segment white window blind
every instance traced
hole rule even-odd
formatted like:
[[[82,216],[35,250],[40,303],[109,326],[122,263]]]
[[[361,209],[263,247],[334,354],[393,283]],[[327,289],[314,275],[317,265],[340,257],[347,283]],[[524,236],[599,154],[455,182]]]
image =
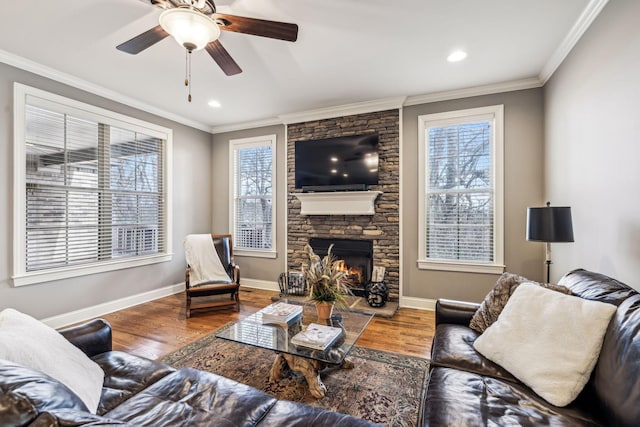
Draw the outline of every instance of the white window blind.
[[[84,114],[78,109],[44,101],[36,97],[25,96],[23,141],[15,141],[22,145],[24,176],[23,188],[24,196],[24,228],[23,256],[17,268],[17,276],[36,272],[40,273],[79,266],[91,266],[168,253],[166,206],[166,138],[145,133],[136,125],[127,126],[126,121],[114,124],[114,120],[95,114]]]
[[[232,226],[234,237],[234,246],[239,250],[271,251],[275,250],[274,239],[274,192],[275,170],[274,159],[275,135],[267,137],[251,138],[231,141],[233,177],[233,199]]]
[[[502,265],[502,247],[500,238],[502,226],[501,204],[502,198],[502,185],[497,182],[497,170],[503,169],[496,164],[503,156],[496,156],[496,122],[494,113],[478,114],[477,109],[464,114],[460,112],[449,117],[445,114],[430,116],[421,116],[422,124],[423,163],[422,180],[423,226],[421,230],[421,258],[428,261],[492,265]]]

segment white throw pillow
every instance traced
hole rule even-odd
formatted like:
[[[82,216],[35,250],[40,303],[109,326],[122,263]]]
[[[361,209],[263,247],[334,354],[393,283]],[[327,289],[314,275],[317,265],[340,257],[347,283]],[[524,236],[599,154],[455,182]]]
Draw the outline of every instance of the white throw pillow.
[[[567,295],[530,284],[523,283],[514,292],[495,323],[490,326],[475,341],[474,348],[484,356],[503,367],[553,405],[565,406],[574,400],[585,386],[598,359],[604,335],[617,306]]]
[[[90,412],[95,414],[100,400],[104,377],[104,371],[80,350],[64,338],[60,333],[30,316],[9,308],[0,312],[0,358],[40,371],[61,382],[76,394],[85,404]]]

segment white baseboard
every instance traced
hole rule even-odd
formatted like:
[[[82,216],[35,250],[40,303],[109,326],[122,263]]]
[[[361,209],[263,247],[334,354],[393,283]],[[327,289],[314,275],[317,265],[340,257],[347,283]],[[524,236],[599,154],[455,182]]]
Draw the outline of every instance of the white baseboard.
[[[412,297],[399,297],[399,303],[400,307],[406,308],[410,308],[426,310],[434,311],[435,309],[436,300],[431,299],[427,299]]]
[[[116,311],[164,297],[178,293],[183,292],[185,288],[185,284],[181,283],[130,296],[89,307],[55,316],[43,319],[42,322],[55,329],[76,323],[81,322]]]
[[[244,287],[272,291],[279,292],[280,290],[277,282],[271,281],[261,280],[257,279],[241,278],[240,282],[241,284],[241,289]]]
[[[181,283],[123,298],[74,311],[43,319],[42,322],[55,329],[84,321],[120,310],[157,299],[178,293],[183,292],[185,288],[184,283]],[[426,310],[435,310],[435,300],[410,297],[401,297],[399,303],[400,307],[412,308]],[[278,282],[244,278],[241,281],[242,287],[258,289],[279,292]]]

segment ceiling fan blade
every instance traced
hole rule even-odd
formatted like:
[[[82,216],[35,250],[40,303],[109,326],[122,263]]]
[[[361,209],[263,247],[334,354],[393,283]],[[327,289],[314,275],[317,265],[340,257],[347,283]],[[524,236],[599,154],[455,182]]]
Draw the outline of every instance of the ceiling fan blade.
[[[222,45],[219,40],[215,40],[215,41],[208,43],[205,48],[210,55],[220,67],[227,76],[231,76],[242,72],[241,68],[238,65],[233,59],[228,52]]]
[[[131,54],[137,54],[160,41],[170,35],[159,25],[115,47],[119,50]]]
[[[219,13],[214,13],[212,17],[220,26],[221,30],[248,34],[270,38],[294,42],[297,40],[298,30],[298,26],[295,24],[279,22]]]

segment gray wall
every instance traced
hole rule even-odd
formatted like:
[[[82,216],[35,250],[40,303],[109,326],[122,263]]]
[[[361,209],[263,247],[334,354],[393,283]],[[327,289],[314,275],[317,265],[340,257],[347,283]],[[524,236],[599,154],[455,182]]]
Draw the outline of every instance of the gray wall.
[[[544,249],[541,243],[527,242],[525,238],[526,208],[530,206],[539,206],[543,201],[543,89],[526,90],[405,107],[403,112],[401,153],[402,245],[402,293],[404,297],[413,297],[430,299],[449,298],[476,301],[481,301],[497,279],[498,275],[419,270],[417,266],[418,252],[418,115],[503,104],[504,112],[505,205],[504,209],[505,225],[505,257],[506,271],[520,274],[533,280],[542,280]]]
[[[182,241],[186,234],[197,232],[209,232],[211,221],[211,138],[210,134],[161,118],[0,63],[0,302],[0,309],[12,307],[39,318],[50,317],[183,282],[185,262]],[[127,115],[173,129],[173,190],[173,260],[169,262],[69,279],[13,288],[11,282],[13,263],[12,255],[13,203],[13,85],[14,81]]]
[[[276,282],[280,272],[286,271],[286,212],[287,206],[286,189],[286,150],[287,144],[284,124],[239,131],[214,134],[212,138],[213,142],[212,167],[214,172],[212,214],[212,231],[216,233],[226,233],[231,232],[229,225],[229,198],[230,194],[229,145],[230,140],[276,134],[276,186],[277,190],[276,211],[276,247],[277,255],[275,259],[234,255],[235,261],[241,268],[241,279],[249,279]]]
[[[546,156],[545,161],[546,193],[553,204],[571,206],[574,226],[575,243],[552,245],[553,259],[552,280],[571,269],[580,267],[608,274],[640,290],[640,198],[637,193],[640,182],[640,119],[640,32],[638,28],[640,13],[640,2],[636,0],[617,0],[610,1],[545,87]]]

